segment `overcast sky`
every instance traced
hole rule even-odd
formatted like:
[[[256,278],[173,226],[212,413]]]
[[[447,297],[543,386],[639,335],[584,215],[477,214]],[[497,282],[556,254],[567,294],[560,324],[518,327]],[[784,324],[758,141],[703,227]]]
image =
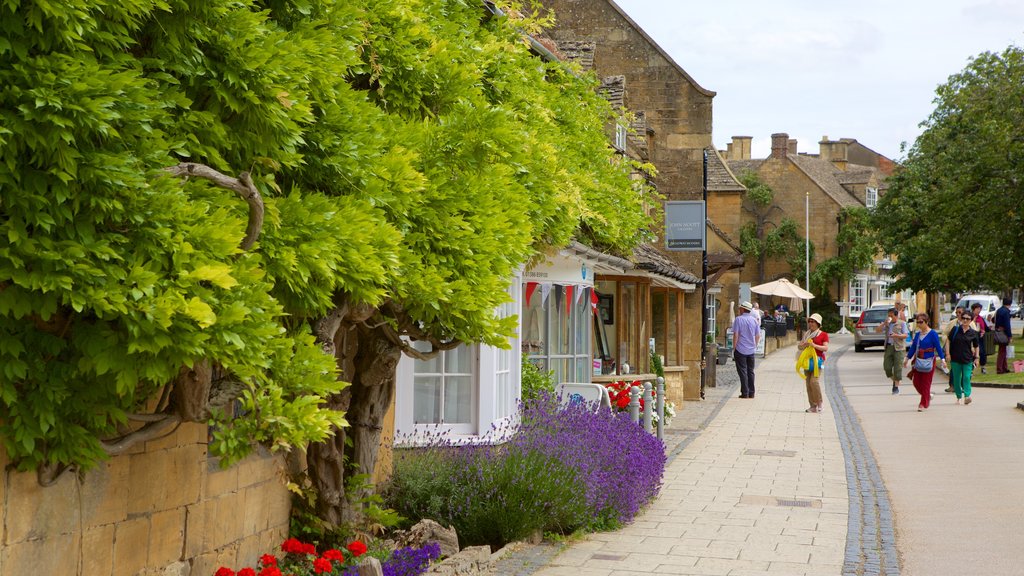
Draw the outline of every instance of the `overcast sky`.
[[[970,57],[986,51],[1000,52],[1012,44],[1024,46],[1024,0],[862,0],[858,2],[723,0],[712,2],[685,0],[615,0],[617,4],[705,89],[717,92],[713,105],[713,137],[715,146],[723,150],[733,135],[753,136],[753,157],[762,158],[769,154],[771,133],[785,132],[798,140],[798,151],[818,153],[818,142],[824,134],[833,139],[849,137],[894,160],[902,159],[901,142],[911,144],[921,130],[917,125],[931,114],[936,87],[966,66]]]

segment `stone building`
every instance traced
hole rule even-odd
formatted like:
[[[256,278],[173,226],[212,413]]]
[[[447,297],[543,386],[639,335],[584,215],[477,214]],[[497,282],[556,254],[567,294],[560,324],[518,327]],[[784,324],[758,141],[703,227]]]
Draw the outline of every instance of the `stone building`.
[[[610,86],[614,86],[614,97],[633,115],[632,132],[627,138],[629,146],[637,148],[641,158],[655,166],[658,172],[652,182],[666,201],[701,200],[704,186],[704,153],[709,152],[709,164],[720,165],[712,143],[712,103],[715,93],[703,87],[677,63],[612,0],[544,0],[543,5],[554,13],[556,24],[547,34],[557,51],[587,70],[592,70]],[[666,358],[667,379],[683,377],[689,390],[694,390],[693,382],[699,382],[701,354],[705,335],[700,322],[702,302],[700,289],[678,292],[669,288],[664,294],[641,285],[660,311],[669,307],[663,323],[651,316],[657,326],[668,326],[679,331],[677,337],[665,332],[667,350],[658,349]],[[734,240],[724,228],[713,225],[713,217],[707,231],[710,279],[709,312],[713,323],[717,309],[714,305],[717,279],[742,265],[742,257]],[[699,278],[702,270],[701,252],[668,252],[660,242],[656,247],[664,259],[670,261]],[[726,169],[714,183],[725,193],[735,195],[741,187]],[[644,346],[645,335],[630,339],[630,347]],[[599,277],[599,283],[616,281]],[[671,339],[677,339],[678,349],[674,348]],[[718,294],[718,300],[732,297]],[[713,201],[709,185],[709,204]],[[690,391],[686,399],[695,398]]]
[[[780,209],[771,219],[776,225],[784,216],[796,221],[800,234],[805,235],[805,219],[810,219],[810,239],[816,249],[811,265],[812,272],[816,263],[837,256],[842,248],[836,241],[840,213],[844,208],[861,207],[873,208],[886,189],[884,169],[891,171],[892,162],[849,138],[830,140],[826,135],[819,141],[819,154],[798,153],[796,140],[790,139],[787,133],[773,134],[770,157],[763,159],[751,159],[750,154],[751,136],[734,136],[723,154],[729,169],[736,175],[753,170],[775,193],[775,203]],[[883,272],[872,267],[858,272],[850,283],[837,282],[829,288],[831,296],[838,301],[853,302],[847,313],[854,317],[874,300],[891,298],[885,289],[888,281]],[[747,266],[739,276],[741,294],[749,286],[783,277],[791,277],[790,265],[780,260],[771,260],[766,263],[764,278],[759,278],[756,266]],[[740,228],[753,217],[745,212],[739,221],[730,221],[730,225],[739,226],[727,230],[738,237]],[[870,165],[857,164],[851,157],[851,150],[855,150],[858,160]]]

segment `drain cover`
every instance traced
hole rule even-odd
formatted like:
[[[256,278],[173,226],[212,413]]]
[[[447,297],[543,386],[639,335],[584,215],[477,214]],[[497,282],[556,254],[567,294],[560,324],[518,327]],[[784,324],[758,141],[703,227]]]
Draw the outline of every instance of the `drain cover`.
[[[787,457],[795,457],[796,451],[782,450],[750,449],[746,449],[744,452],[745,455],[764,456]]]

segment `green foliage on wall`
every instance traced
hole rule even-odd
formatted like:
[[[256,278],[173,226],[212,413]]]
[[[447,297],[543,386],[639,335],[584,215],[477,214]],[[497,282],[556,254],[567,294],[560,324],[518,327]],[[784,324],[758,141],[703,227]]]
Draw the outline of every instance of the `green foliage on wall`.
[[[219,426],[210,450],[231,463],[260,442],[285,450],[321,439],[344,422],[341,413],[325,409],[325,400],[342,389],[333,358],[323,353],[309,326],[341,303],[377,307],[380,323],[409,323],[440,338],[503,344],[517,320],[494,316],[514,271],[537,252],[577,237],[597,246],[627,250],[645,237],[649,223],[642,206],[654,198],[630,179],[632,167],[611,152],[603,128],[613,111],[594,91],[595,78],[531,55],[521,33],[544,22],[488,16],[477,1],[158,0],[72,1],[59,3],[7,2],[0,10],[0,279],[0,435],[9,456],[24,470],[39,465],[93,465],[136,428],[132,414],[173,415],[181,410],[169,388],[183,389],[183,374],[212,364],[213,395],[223,391],[240,400],[240,413],[215,408],[208,418]],[[251,249],[240,248],[252,212],[236,194],[204,178],[179,178],[166,170],[183,162],[198,163],[244,183],[247,175],[266,203],[258,240]]]

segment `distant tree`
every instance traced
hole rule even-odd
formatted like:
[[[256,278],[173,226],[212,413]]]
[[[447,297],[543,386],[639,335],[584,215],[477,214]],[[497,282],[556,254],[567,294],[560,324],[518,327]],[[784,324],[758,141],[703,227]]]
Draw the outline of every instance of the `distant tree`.
[[[798,281],[802,282],[805,275],[804,257],[805,253],[805,238],[800,234],[796,221],[784,215],[783,209],[775,203],[775,191],[754,172],[748,170],[739,175],[740,182],[747,188],[743,202],[743,210],[753,218],[741,228],[740,235],[741,248],[745,256],[753,259],[757,264],[757,275],[758,283],[766,282],[766,264],[773,259],[782,260],[789,265],[791,275]],[[783,216],[776,222],[773,218],[776,213]]]
[[[966,68],[937,89],[934,112],[920,125],[925,129],[912,146],[901,168],[890,180],[889,191],[880,200],[871,222],[883,250],[896,258],[893,273],[897,279],[891,288],[950,292],[981,287],[1005,289],[1024,284],[1024,267],[1019,256],[1024,253],[1024,49],[1012,45],[1000,54],[986,52],[972,59]]]

